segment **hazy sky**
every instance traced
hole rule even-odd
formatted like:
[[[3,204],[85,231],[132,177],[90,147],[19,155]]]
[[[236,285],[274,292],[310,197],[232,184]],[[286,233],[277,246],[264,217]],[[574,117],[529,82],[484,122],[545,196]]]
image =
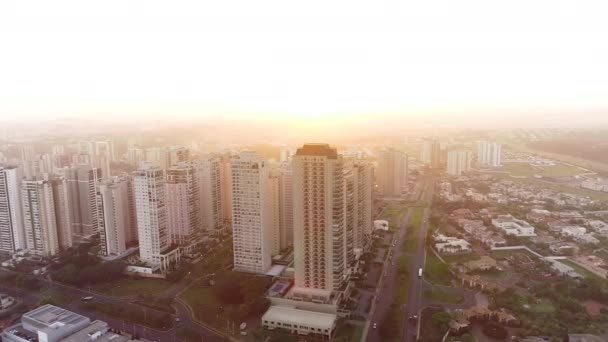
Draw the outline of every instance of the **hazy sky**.
[[[212,117],[216,115],[291,115],[296,118],[325,118],[329,115],[419,113],[477,112],[542,111],[594,110],[608,108],[608,1],[511,0],[447,1],[251,1],[44,1],[5,1],[0,6],[0,119],[32,119],[74,116],[133,117]]]

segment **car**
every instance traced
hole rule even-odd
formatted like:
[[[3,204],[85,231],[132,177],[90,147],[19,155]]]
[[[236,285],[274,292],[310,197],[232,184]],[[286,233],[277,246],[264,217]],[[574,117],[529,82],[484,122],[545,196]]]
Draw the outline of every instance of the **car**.
[[[377,329],[377,323],[373,323],[373,329]]]
[[[180,318],[178,317],[176,317],[175,320],[175,322],[180,322]]]
[[[81,300],[82,301],[90,301],[94,298],[91,296],[84,296],[86,297],[82,297]]]
[[[387,272],[385,272],[384,275],[385,278],[387,276]]]

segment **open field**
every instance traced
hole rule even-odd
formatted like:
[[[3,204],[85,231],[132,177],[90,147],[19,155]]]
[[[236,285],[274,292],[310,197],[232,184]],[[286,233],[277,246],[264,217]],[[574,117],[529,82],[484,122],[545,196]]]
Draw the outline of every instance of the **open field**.
[[[518,162],[512,162],[510,163],[505,163],[504,167],[501,168],[500,171],[509,172],[513,176],[524,176],[529,177],[537,175],[557,177],[562,176],[572,176],[583,173],[589,172],[578,167],[560,163],[550,166],[533,166],[528,163]]]
[[[426,259],[424,271],[424,275],[425,279],[431,283],[441,285],[451,285],[452,275],[450,274],[448,265],[441,262],[433,252],[427,249],[426,255]]]
[[[456,263],[454,264],[461,263],[465,263],[469,261],[479,260],[481,257],[477,254],[473,252],[470,253],[453,255],[442,255],[442,258],[448,263]]]
[[[455,292],[449,291],[435,286],[430,289],[426,289],[423,294],[425,298],[435,301],[440,302],[454,304],[462,303],[464,300],[463,296]]]
[[[422,212],[423,208],[418,207],[413,209],[408,223],[408,225],[405,238],[401,247],[402,252],[410,252],[414,250],[416,242],[415,232],[419,229],[422,217]]]
[[[384,210],[382,214],[382,219],[383,219],[389,222],[389,230],[394,231],[398,229],[400,220],[407,210],[405,206],[398,204],[388,204]]]
[[[526,255],[533,259],[537,258],[537,256],[529,252],[528,250],[524,249],[516,249],[514,250],[497,250],[491,251],[491,257],[498,259],[504,259],[511,255],[518,254]]]
[[[594,273],[577,264],[572,261],[567,259],[559,260],[559,262],[560,262],[571,267],[578,273],[582,276],[586,278],[596,278],[600,279],[600,277]]]
[[[94,290],[114,296],[122,297],[143,295],[144,294],[151,294],[158,295],[172,287],[175,284],[165,280],[153,279],[144,279],[124,278],[118,281],[110,283],[102,284],[94,288]]]
[[[539,303],[531,305],[530,310],[531,311],[537,313],[552,313],[556,310],[554,306],[550,301],[546,300],[541,300]]]
[[[409,272],[408,268],[409,258],[407,255],[403,254],[398,258],[397,271],[397,277],[394,278],[395,284],[394,302],[398,304],[403,304],[407,303],[410,285],[408,278]]]

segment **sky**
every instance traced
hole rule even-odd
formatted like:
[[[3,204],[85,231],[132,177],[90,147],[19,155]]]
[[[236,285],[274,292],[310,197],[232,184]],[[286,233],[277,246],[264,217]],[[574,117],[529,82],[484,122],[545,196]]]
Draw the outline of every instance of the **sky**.
[[[57,1],[11,1],[0,4],[0,118],[8,121],[52,119],[63,117],[125,119],[211,119],[219,117],[286,118],[306,121],[357,118],[366,119],[434,115],[439,118],[471,115],[485,118],[513,113],[578,112],[600,117],[608,107],[608,19],[608,1],[513,0],[509,1],[476,0],[442,1],[284,1]]]

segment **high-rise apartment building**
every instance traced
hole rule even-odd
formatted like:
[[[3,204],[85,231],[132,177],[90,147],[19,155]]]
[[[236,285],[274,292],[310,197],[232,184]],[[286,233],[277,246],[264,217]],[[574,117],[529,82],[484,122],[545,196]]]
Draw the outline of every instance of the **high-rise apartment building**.
[[[74,242],[73,240],[74,236],[73,231],[71,203],[69,197],[69,187],[65,177],[55,176],[53,177],[49,176],[45,176],[47,180],[49,180],[51,184],[53,192],[53,199],[55,207],[55,215],[56,221],[58,242],[60,249],[64,250],[73,246]]]
[[[439,140],[431,139],[426,139],[423,143],[422,148],[422,152],[421,159],[423,163],[433,168],[439,167],[440,163],[440,153],[441,153]]]
[[[146,151],[142,148],[134,146],[132,146],[127,149],[127,160],[131,163],[138,166],[140,162],[146,161]]]
[[[199,186],[196,171],[189,163],[183,162],[179,162],[167,170],[166,175],[166,196],[167,220],[171,242],[184,246],[194,246],[200,239],[200,225]]]
[[[33,255],[44,257],[50,257],[58,253],[60,249],[59,242],[52,183],[45,180],[23,180],[21,187],[22,207],[24,222],[26,241],[28,251]]]
[[[272,255],[278,255],[281,250],[281,230],[280,219],[281,215],[280,200],[280,173],[274,164],[269,170],[267,190],[268,194],[266,197],[266,202],[263,206],[270,208],[268,216],[269,216],[268,221],[269,228],[272,232]]]
[[[232,218],[234,261],[234,269],[238,271],[257,273],[265,273],[270,269],[273,243],[273,234],[272,223],[275,216],[274,211],[278,210],[278,206],[270,206],[272,196],[269,190],[270,173],[268,164],[254,152],[242,152],[239,156],[232,159],[230,163],[232,196]]]
[[[162,266],[163,259],[162,254],[171,244],[167,223],[166,191],[164,170],[157,167],[150,163],[142,162],[138,171],[134,172],[134,182],[136,206],[138,230],[140,260],[147,263],[151,266]]]
[[[282,162],[279,167],[280,179],[280,243],[281,249],[283,249],[293,245],[293,175],[291,162]]]
[[[374,174],[372,165],[367,161],[363,159],[356,159],[353,165],[354,187],[353,201],[354,205],[354,248],[361,251],[371,243],[371,236],[373,229],[373,184]]]
[[[15,167],[0,167],[0,252],[13,253],[19,250],[23,250],[27,248],[23,223],[21,201],[20,185],[23,176],[21,170]]]
[[[102,176],[101,169],[82,165],[61,170],[67,182],[69,190],[70,207],[72,216],[71,221],[73,226],[72,230],[74,234],[83,237],[91,236],[98,233],[98,215],[96,195],[97,185]]]
[[[389,149],[380,152],[378,156],[378,184],[379,192],[382,196],[391,197],[400,197],[407,184],[408,155],[404,153],[393,149]]]
[[[294,245],[295,287],[302,289],[316,290],[317,295],[329,297],[332,292],[341,288],[348,279],[348,270],[346,244],[347,240],[345,204],[345,195],[344,164],[342,158],[335,149],[326,144],[307,144],[298,149],[292,160],[293,173]]]
[[[137,211],[135,190],[134,177],[133,175],[129,175],[125,177],[128,189],[128,205],[129,209],[128,211],[129,221],[129,225],[130,229],[126,233],[126,240],[129,242],[138,242],[139,239],[138,236]]]
[[[195,167],[199,185],[199,212],[201,217],[202,229],[207,232],[212,232],[217,231],[225,226],[224,221],[222,190],[221,177],[221,160],[218,156],[210,154],[203,154],[200,159],[195,162]]]
[[[182,162],[188,162],[190,159],[190,153],[188,149],[184,147],[171,147],[170,152],[170,159],[171,165],[173,165]]]
[[[152,148],[145,149],[146,161],[153,163],[160,168],[166,170],[171,166],[171,160],[170,153],[168,149],[163,147],[156,147]]]
[[[449,151],[447,161],[447,174],[454,176],[461,176],[462,174],[470,171],[471,163],[471,153],[467,151]]]
[[[226,227],[231,227],[232,221],[232,176],[230,167],[231,163],[232,155],[228,153],[220,155],[219,166],[220,164],[220,185],[221,189],[222,211],[222,215],[223,225]]]
[[[130,238],[128,235],[132,228],[129,210],[129,185],[126,178],[116,177],[99,181],[97,195],[97,202],[100,240],[101,252],[104,255],[113,255],[118,256],[124,254],[127,249],[127,244]]]
[[[478,153],[477,158],[479,166],[492,167],[501,167],[501,156],[502,148],[501,144],[495,142],[483,141],[479,141],[478,144]]]

